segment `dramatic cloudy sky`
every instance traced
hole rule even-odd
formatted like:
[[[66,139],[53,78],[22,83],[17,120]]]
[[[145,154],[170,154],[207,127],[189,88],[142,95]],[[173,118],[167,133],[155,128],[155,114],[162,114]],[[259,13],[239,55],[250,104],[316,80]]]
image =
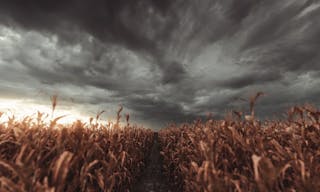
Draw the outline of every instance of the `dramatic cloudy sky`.
[[[58,108],[85,116],[93,115],[102,110],[106,110],[105,119],[112,119],[119,104],[123,104],[125,113],[130,113],[133,121],[150,127],[159,128],[172,121],[178,122],[189,121],[202,116],[209,112],[219,116],[229,109],[247,109],[247,103],[234,99],[240,97],[247,97],[261,90],[268,94],[257,103],[257,114],[262,117],[278,115],[291,105],[308,102],[320,106],[320,2],[316,0],[136,0],[93,0],[89,1],[75,0],[0,0],[0,106],[4,111],[10,105],[14,107],[25,105],[25,107],[50,105],[49,95],[58,94],[60,98]]]

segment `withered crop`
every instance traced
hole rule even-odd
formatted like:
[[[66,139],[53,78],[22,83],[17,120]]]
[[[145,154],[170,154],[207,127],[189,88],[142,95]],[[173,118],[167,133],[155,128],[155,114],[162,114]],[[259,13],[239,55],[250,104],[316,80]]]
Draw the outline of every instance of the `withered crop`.
[[[254,106],[257,99],[265,93],[259,92],[249,100],[250,106],[250,114],[246,115],[239,111],[230,112],[224,120],[216,120],[211,117],[205,122],[199,120],[189,124],[178,125],[172,124],[159,132],[159,139],[163,161],[163,170],[174,190],[179,192],[252,191],[266,192],[271,191],[320,191],[320,111],[311,105],[297,106],[290,109],[287,114],[287,119],[281,120],[257,120],[254,111]],[[113,191],[130,191],[145,168],[145,160],[149,154],[154,140],[154,131],[129,125],[130,116],[126,114],[126,126],[120,126],[122,106],[120,106],[115,125],[103,125],[98,123],[101,115],[104,111],[98,112],[95,122],[92,117],[87,125],[79,120],[68,126],[57,123],[63,116],[52,119],[49,124],[44,122],[45,114],[38,113],[36,118],[28,117],[22,120],[17,120],[13,117],[4,123],[0,123],[0,192],[34,192]],[[57,99],[53,96],[53,114]]]
[[[96,123],[92,123],[92,118],[88,125],[78,121],[69,126],[56,124],[60,117],[55,119],[48,125],[42,121],[44,115],[38,112],[38,117],[35,119],[28,117],[21,121],[16,120],[12,118],[7,122],[0,125],[0,192],[56,192],[65,191],[69,192],[80,191],[129,191],[134,183],[136,178],[140,175],[144,167],[144,161],[150,150],[153,140],[153,133],[151,130],[130,126],[120,127],[119,123],[113,128]]]
[[[197,121],[192,124],[186,124],[179,126],[173,124],[159,132],[163,161],[163,167],[166,174],[177,191],[195,192],[234,191],[320,191],[320,111],[309,105],[299,107],[293,107],[288,113],[288,119],[279,121],[260,121],[243,117],[242,113],[236,112],[237,118],[225,120],[215,120],[211,119],[205,122]],[[250,111],[253,112],[253,106]]]

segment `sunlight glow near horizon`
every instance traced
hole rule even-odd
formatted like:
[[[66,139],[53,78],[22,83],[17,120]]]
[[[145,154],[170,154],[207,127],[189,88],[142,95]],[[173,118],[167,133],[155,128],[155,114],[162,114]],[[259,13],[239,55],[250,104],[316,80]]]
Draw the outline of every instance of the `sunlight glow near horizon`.
[[[52,109],[51,105],[49,105],[37,104],[33,102],[28,100],[10,99],[6,99],[0,98],[0,112],[3,112],[3,114],[0,118],[0,123],[4,123],[8,121],[8,119],[14,116],[16,120],[21,120],[28,116],[30,116],[36,118],[37,116],[37,112],[43,113],[47,115],[48,115],[48,117],[44,119],[44,122],[48,123],[53,119],[62,116],[66,116],[58,120],[58,124],[71,124],[78,120],[80,120],[83,122],[87,123],[89,122],[90,116],[86,116],[82,114],[78,111],[74,109],[66,110],[68,109],[59,109],[59,104],[55,109],[53,117],[51,116],[52,114]],[[99,120],[100,123],[107,123],[107,121],[105,121]]]

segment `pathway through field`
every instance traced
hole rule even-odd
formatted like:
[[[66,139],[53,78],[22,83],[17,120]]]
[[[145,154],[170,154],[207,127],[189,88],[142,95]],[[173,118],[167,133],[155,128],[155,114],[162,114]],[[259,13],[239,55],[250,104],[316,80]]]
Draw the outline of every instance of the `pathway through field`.
[[[133,191],[134,192],[171,192],[165,178],[162,174],[162,164],[160,156],[160,148],[158,139],[158,135],[156,132],[154,135],[154,143],[152,147],[152,150],[147,162],[147,166],[145,169],[143,174]]]

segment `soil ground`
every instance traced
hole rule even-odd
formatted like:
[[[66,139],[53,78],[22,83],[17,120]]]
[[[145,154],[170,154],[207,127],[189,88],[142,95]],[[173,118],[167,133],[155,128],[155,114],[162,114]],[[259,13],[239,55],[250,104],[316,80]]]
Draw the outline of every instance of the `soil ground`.
[[[166,179],[162,173],[162,164],[160,152],[160,148],[158,138],[158,133],[154,133],[154,142],[149,156],[146,164],[147,166],[144,171],[141,177],[136,185],[133,190],[133,192],[173,192],[169,187],[168,182],[167,184]]]

